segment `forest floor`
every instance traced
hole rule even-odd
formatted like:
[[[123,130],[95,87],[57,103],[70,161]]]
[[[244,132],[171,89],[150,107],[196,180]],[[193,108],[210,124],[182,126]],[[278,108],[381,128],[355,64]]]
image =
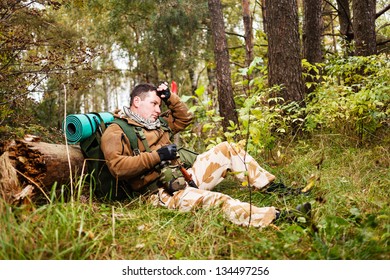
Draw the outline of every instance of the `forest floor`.
[[[390,259],[389,243],[390,237],[390,172],[390,148],[389,134],[387,131],[380,141],[356,145],[336,135],[321,135],[287,144],[277,156],[257,157],[262,166],[276,175],[279,181],[293,188],[302,188],[313,182],[312,189],[306,194],[267,193],[249,190],[233,179],[227,179],[215,189],[243,201],[251,202],[257,206],[274,206],[281,209],[292,209],[300,203],[308,202],[312,203],[312,215],[293,222],[285,219],[279,219],[271,226],[264,228],[244,227],[233,224],[223,217],[220,209],[201,209],[185,213],[151,206],[142,199],[111,203],[98,202],[78,193],[72,201],[66,201],[59,195],[56,200],[53,192],[51,204],[38,205],[12,206],[0,202],[0,259],[6,260],[23,259],[47,259],[66,260],[70,259],[105,260],[137,259],[154,260],[180,259],[247,260],[327,260],[331,259],[352,260]]]

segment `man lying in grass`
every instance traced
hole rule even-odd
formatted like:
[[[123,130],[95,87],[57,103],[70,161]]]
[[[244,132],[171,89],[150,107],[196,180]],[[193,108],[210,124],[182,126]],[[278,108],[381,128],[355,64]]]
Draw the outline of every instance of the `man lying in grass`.
[[[237,145],[224,142],[197,156],[187,167],[190,181],[177,174],[183,160],[182,150],[170,141],[172,135],[185,129],[191,122],[193,117],[185,103],[182,102],[176,93],[171,93],[165,82],[156,87],[150,84],[138,84],[131,93],[130,108],[125,107],[123,112],[119,116],[130,126],[135,127],[138,135],[138,148],[133,150],[130,141],[120,126],[114,123],[107,128],[102,137],[101,147],[111,174],[118,179],[119,187],[114,190],[105,188],[100,190],[101,194],[113,198],[124,198],[133,193],[146,194],[149,202],[156,206],[160,205],[172,209],[188,211],[197,207],[205,208],[218,205],[222,208],[225,215],[231,222],[240,225],[250,225],[256,227],[264,227],[270,225],[281,213],[273,206],[259,207],[242,202],[222,193],[211,191],[215,186],[223,180],[230,170],[241,181],[248,180],[249,184],[258,190],[270,185],[276,177],[262,168],[253,158]],[[161,104],[163,100],[169,109],[161,115]]]

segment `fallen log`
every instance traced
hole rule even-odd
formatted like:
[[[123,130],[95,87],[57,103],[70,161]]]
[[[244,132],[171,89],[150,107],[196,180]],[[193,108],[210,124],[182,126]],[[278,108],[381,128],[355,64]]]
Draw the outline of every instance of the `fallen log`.
[[[78,145],[71,145],[53,144],[39,141],[38,137],[28,137],[28,138],[1,143],[0,156],[0,169],[1,173],[0,182],[0,195],[6,202],[13,203],[17,200],[24,199],[26,196],[30,198],[38,193],[48,198],[48,194],[55,183],[59,185],[68,184],[71,178],[81,174],[84,162],[84,157]]]
[[[22,189],[18,177],[16,170],[12,165],[9,159],[9,153],[5,151],[0,157],[0,194],[3,199],[8,203],[12,203],[13,199],[13,195],[19,193]]]

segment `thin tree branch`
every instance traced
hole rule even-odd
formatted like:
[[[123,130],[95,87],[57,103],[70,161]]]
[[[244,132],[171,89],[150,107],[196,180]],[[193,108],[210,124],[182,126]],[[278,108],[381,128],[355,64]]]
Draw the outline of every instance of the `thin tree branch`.
[[[387,27],[390,26],[390,23],[387,23],[381,26],[377,29],[377,32],[382,29]]]
[[[237,36],[243,38],[245,38],[245,36],[237,33],[225,31],[225,34],[230,35]],[[209,28],[203,27],[202,27],[199,29],[209,31]]]
[[[379,42],[377,42],[377,46],[384,45],[390,42],[390,39],[387,40]]]
[[[387,5],[387,6],[382,9],[382,10],[377,13],[376,14],[376,18],[380,17],[382,15],[387,11],[390,9],[390,4]]]
[[[338,8],[337,7],[332,4],[334,3],[329,2],[331,1],[325,0],[324,2],[331,6],[335,11],[338,11]]]
[[[245,38],[245,36],[237,33],[225,31],[225,34],[230,35],[237,36],[238,37]]]

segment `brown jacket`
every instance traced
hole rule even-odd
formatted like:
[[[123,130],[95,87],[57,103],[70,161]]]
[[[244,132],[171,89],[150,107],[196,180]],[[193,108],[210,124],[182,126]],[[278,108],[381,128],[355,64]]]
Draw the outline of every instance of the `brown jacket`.
[[[159,177],[159,173],[155,168],[160,162],[160,158],[157,151],[160,147],[171,144],[169,131],[165,131],[161,128],[153,130],[142,129],[149,145],[151,152],[146,152],[144,147],[140,139],[138,139],[138,146],[141,152],[140,154],[135,156],[131,148],[129,139],[125,135],[122,129],[116,124],[111,124],[106,130],[102,137],[101,148],[104,154],[109,169],[113,176],[125,181],[125,185],[131,190],[136,191],[154,181]],[[193,116],[189,111],[185,103],[181,102],[180,98],[177,94],[172,94],[169,100],[169,110],[163,114],[173,134],[183,130],[192,122]],[[137,126],[143,126],[138,123],[126,117],[127,122]]]

